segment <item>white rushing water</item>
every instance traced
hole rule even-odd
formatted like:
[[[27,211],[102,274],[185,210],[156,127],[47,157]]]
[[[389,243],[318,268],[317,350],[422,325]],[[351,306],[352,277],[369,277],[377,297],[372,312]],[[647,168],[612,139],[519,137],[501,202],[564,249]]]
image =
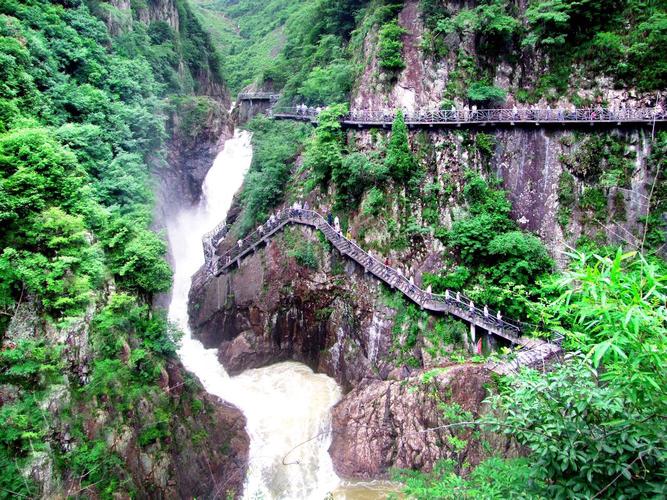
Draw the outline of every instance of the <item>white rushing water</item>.
[[[197,340],[192,337],[188,324],[187,306],[191,277],[204,262],[201,237],[225,218],[235,192],[240,188],[253,156],[249,133],[238,130],[234,137],[227,142],[208,173],[203,185],[203,196],[200,206],[182,212],[167,222],[169,242],[174,261],[174,282],[172,299],[169,309],[169,318],[180,326],[184,333],[179,355],[186,368],[198,377],[207,391],[236,405],[242,410],[247,420],[247,429],[250,439],[249,471],[244,488],[244,498],[283,499],[322,499],[339,484],[327,451],[330,441],[330,409],[341,397],[340,389],[332,378],[315,373],[304,365],[291,362],[281,363],[264,368],[247,371],[236,377],[229,377],[218,360],[216,349],[207,349]]]

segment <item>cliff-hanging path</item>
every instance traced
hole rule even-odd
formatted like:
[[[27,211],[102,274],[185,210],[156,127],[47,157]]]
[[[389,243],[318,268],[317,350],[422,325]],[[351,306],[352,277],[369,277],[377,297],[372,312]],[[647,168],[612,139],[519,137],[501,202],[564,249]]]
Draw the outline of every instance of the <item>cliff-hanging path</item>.
[[[530,125],[537,126],[560,125],[576,126],[587,125],[593,126],[652,125],[656,126],[667,123],[667,114],[654,108],[615,110],[590,108],[573,110],[557,109],[469,109],[465,108],[453,110],[419,110],[413,113],[407,112],[403,116],[408,127],[424,127],[501,126]],[[391,126],[395,116],[394,111],[378,111],[356,110],[339,118],[342,126],[348,127],[367,128]],[[294,120],[310,122],[317,125],[318,110],[311,108],[298,108],[275,108],[270,110],[270,117],[279,120]]]
[[[613,109],[599,107],[576,109],[548,108],[544,109],[526,108],[498,109],[479,109],[466,107],[461,109],[440,110],[424,109],[404,113],[405,123],[410,127],[455,127],[476,125],[481,126],[499,126],[532,125],[536,126],[563,125],[577,126],[586,125],[620,126],[625,125],[650,125],[657,126],[667,123],[667,114],[661,107]],[[322,108],[309,107],[304,105],[289,107],[275,107],[281,95],[267,92],[238,94],[238,101],[269,101],[272,106],[269,111],[269,117],[280,120],[294,120],[310,122],[316,125],[318,115]],[[354,110],[340,118],[341,124],[347,127],[369,128],[391,126],[395,116],[395,110]]]
[[[490,368],[500,373],[508,373],[520,366],[531,366],[538,365],[561,351],[560,344],[562,337],[557,335],[549,340],[522,337],[521,333],[535,326],[506,319],[499,313],[485,306],[481,308],[474,305],[473,301],[458,293],[448,291],[443,295],[435,294],[428,290],[421,289],[399,271],[381,262],[331,226],[324,217],[315,211],[295,208],[289,208],[279,212],[245,238],[241,240],[222,256],[215,255],[215,247],[226,234],[226,226],[220,226],[204,236],[205,265],[195,277],[192,287],[201,288],[211,277],[221,275],[240,265],[242,259],[256,251],[259,246],[267,243],[273,235],[289,224],[298,224],[312,227],[321,231],[332,245],[343,255],[353,260],[371,274],[391,287],[398,290],[423,309],[431,312],[450,314],[472,325],[509,341],[514,345],[522,347],[511,362],[494,363]]]

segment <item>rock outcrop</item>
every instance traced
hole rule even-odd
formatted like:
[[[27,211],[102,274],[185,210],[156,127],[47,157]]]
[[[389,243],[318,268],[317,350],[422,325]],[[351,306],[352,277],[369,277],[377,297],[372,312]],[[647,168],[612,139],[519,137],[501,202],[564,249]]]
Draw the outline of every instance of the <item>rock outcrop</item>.
[[[393,310],[385,305],[379,295],[379,285],[375,280],[364,276],[363,271],[342,257],[323,248],[312,230],[300,227],[297,235],[318,246],[318,270],[300,265],[290,253],[283,235],[279,235],[264,249],[245,259],[237,272],[215,278],[204,287],[190,292],[190,315],[192,328],[206,346],[219,348],[219,360],[231,374],[285,360],[300,361],[336,379],[347,390],[364,377],[386,374],[394,367],[388,360],[391,337]]]
[[[462,416],[464,421],[471,421],[485,411],[483,401],[487,395],[487,386],[492,384],[490,372],[481,365],[457,365],[442,369],[434,377],[426,378],[421,374],[401,379],[379,380],[364,380],[333,408],[331,454],[336,472],[343,477],[366,478],[385,477],[391,468],[401,468],[430,471],[436,461],[446,458],[454,460],[463,473],[488,456],[488,449],[506,456],[516,456],[519,450],[505,437],[483,432],[481,436],[472,436],[479,429],[455,425]]]

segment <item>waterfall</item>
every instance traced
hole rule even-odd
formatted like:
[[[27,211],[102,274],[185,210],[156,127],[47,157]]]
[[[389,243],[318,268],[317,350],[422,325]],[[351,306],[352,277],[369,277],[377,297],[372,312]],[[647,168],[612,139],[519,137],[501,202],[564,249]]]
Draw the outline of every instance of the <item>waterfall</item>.
[[[250,442],[249,470],[244,487],[244,498],[283,499],[322,499],[339,484],[327,451],[330,443],[330,409],[341,397],[341,390],[332,378],[315,373],[304,365],[292,362],[281,363],[264,368],[249,370],[236,377],[229,377],[218,360],[216,349],[205,349],[201,342],[193,338],[188,323],[188,296],[192,276],[204,262],[201,237],[225,218],[235,193],[241,186],[252,159],[251,135],[244,131],[238,131],[225,144],[207,175],[203,185],[203,196],[199,206],[184,210],[167,221],[168,238],[174,261],[174,279],[172,300],[169,307],[169,319],[178,324],[184,333],[179,355],[185,367],[197,376],[207,391],[238,406],[245,415]]]

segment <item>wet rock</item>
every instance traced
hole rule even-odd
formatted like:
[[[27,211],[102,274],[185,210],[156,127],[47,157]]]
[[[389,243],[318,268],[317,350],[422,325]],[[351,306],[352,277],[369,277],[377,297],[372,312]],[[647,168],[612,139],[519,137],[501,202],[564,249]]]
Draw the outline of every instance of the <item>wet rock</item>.
[[[483,434],[480,438],[473,438],[472,431],[459,428],[438,428],[448,424],[443,407],[458,405],[462,410],[475,416],[485,409],[482,403],[487,394],[485,387],[491,380],[489,372],[483,366],[459,365],[444,370],[426,384],[419,373],[405,377],[403,373],[396,373],[392,380],[364,380],[332,409],[332,442],[329,450],[337,473],[344,478],[374,478],[386,476],[390,468],[403,468],[430,471],[436,461],[445,458],[456,459],[463,471],[476,465],[488,455],[481,444],[485,439],[494,451],[507,456],[515,456],[520,451],[503,437]],[[468,441],[460,452],[450,443],[451,436]]]
[[[190,299],[190,315],[193,331],[207,347],[216,347],[221,362],[231,374],[285,360],[300,361],[335,378],[344,387],[349,388],[361,379],[388,373],[392,362],[388,358],[393,312],[382,303],[377,280],[365,275],[362,270],[336,253],[322,252],[318,270],[301,267],[283,248],[283,235],[277,235],[266,247],[242,261],[240,269],[212,280],[200,289],[192,289]],[[312,230],[302,229],[302,235],[314,244],[320,244]],[[344,271],[334,279],[331,275],[333,265]]]

